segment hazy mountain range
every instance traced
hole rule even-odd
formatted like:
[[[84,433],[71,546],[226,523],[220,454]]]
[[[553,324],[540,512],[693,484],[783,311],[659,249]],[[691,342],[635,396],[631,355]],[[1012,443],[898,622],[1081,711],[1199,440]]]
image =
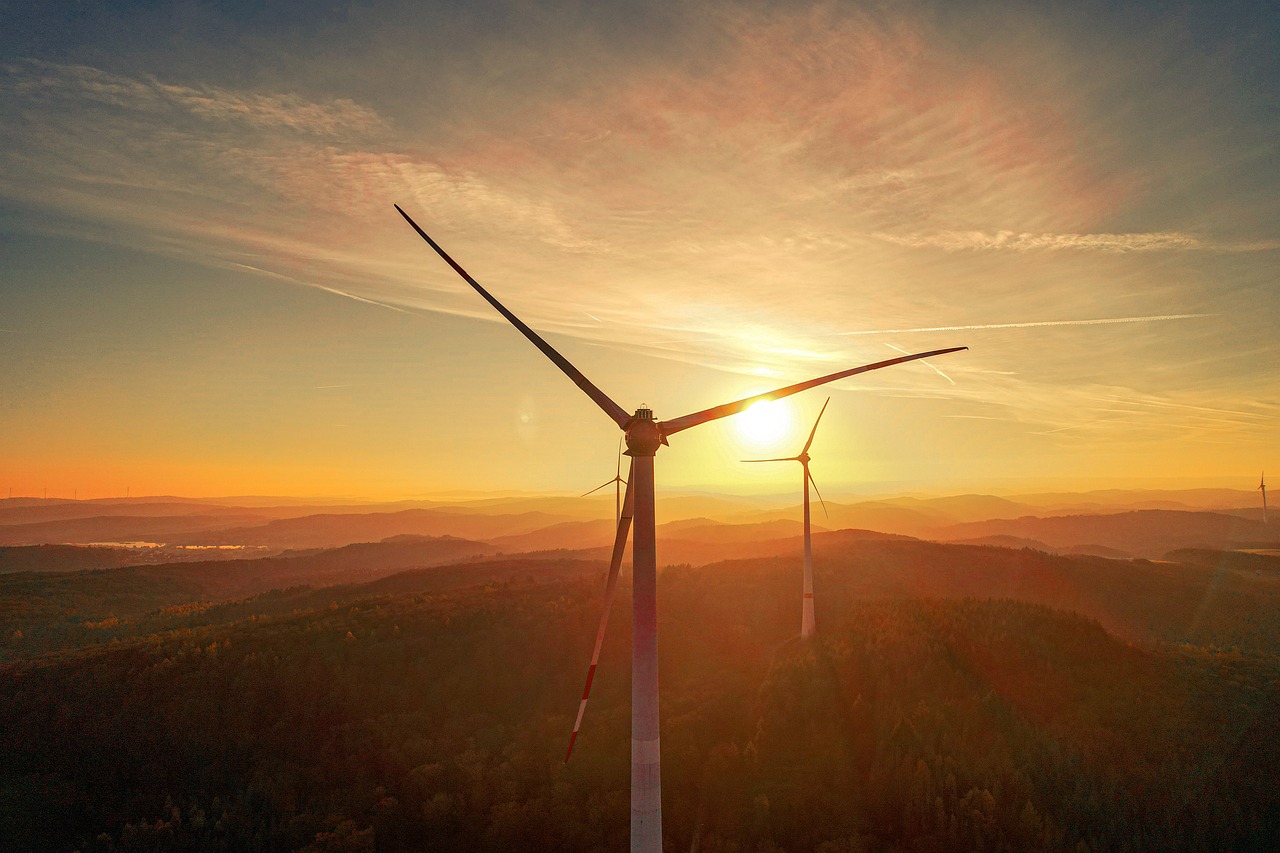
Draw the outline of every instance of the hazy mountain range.
[[[445,502],[402,502],[388,505],[291,503],[257,505],[159,499],[33,502],[31,498],[0,501],[0,546],[140,544],[135,561],[236,558],[246,548],[259,557],[296,549],[328,548],[401,536],[451,536],[478,541],[504,553],[607,548],[613,539],[613,500],[525,495]],[[1171,549],[1191,548],[1273,547],[1280,539],[1276,526],[1263,527],[1256,495],[1243,491],[1199,489],[1162,492],[1122,491],[1014,496],[967,495],[927,498],[906,496],[846,503],[831,501],[813,506],[814,530],[862,529],[932,540],[1028,547],[1054,552],[1158,558]],[[781,543],[800,534],[799,506],[761,506],[761,500],[673,494],[658,501],[660,559],[667,562],[704,562],[735,555],[732,549],[750,543]],[[24,566],[28,570],[59,570],[58,561],[48,553]],[[0,559],[0,571],[24,570],[20,559],[12,551]],[[85,555],[76,555],[66,567],[84,568]],[[102,567],[122,563],[102,552]],[[728,546],[727,555],[700,546]]]

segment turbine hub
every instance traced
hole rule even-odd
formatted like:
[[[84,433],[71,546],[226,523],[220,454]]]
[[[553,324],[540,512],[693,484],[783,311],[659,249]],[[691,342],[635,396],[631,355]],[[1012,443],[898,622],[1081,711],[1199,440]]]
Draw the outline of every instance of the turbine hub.
[[[627,455],[636,456],[653,456],[663,442],[662,432],[658,424],[654,419],[652,410],[642,405],[635,413],[633,417],[626,427],[625,437],[628,449]]]

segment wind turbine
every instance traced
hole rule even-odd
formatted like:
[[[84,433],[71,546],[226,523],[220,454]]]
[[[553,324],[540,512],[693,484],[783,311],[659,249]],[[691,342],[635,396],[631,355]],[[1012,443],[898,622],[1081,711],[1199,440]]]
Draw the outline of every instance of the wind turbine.
[[[825,503],[810,473],[808,465],[810,458],[808,452],[816,434],[816,430],[830,400],[828,396],[815,422],[809,437],[800,453],[794,457],[742,460],[753,463],[761,462],[798,461],[803,467],[803,534],[804,558],[801,637],[810,638],[815,632],[814,600],[813,596],[811,535],[809,487],[812,483],[826,514]]]
[[[1267,522],[1267,507],[1266,496],[1265,473],[1263,471],[1261,478],[1259,489],[1262,493],[1262,522],[1265,526]]]
[[[611,484],[615,485],[615,526],[621,522],[621,486],[627,484],[627,480],[622,479],[620,475],[620,460],[622,453],[621,448],[623,439],[620,436],[616,473],[614,478],[589,491],[579,497],[585,497],[590,495]]]
[[[655,520],[654,511],[654,455],[670,436],[687,429],[740,412],[759,401],[777,399],[844,378],[906,362],[967,349],[958,347],[908,355],[847,369],[665,421],[656,421],[652,410],[643,404],[631,415],[599,389],[555,349],[489,293],[451,257],[397,204],[396,209],[421,238],[467,283],[550,360],[623,431],[631,462],[626,497],[617,528],[606,593],[606,608],[597,641],[597,656],[629,528],[634,520],[635,532],[632,555],[633,591],[631,767],[631,852],[636,853],[662,853],[657,651]],[[597,658],[593,658],[578,716],[580,724]]]

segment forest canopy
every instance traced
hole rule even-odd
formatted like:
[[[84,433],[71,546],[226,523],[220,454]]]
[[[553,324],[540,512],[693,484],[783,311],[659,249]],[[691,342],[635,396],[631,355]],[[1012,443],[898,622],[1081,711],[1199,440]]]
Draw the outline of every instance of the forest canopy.
[[[1088,616],[1008,599],[982,600],[958,594],[954,575],[986,569],[995,588],[1040,571],[1051,585],[1086,572],[1142,572],[1142,565],[999,549],[871,541],[824,554],[817,641],[795,638],[796,561],[779,558],[665,569],[660,580],[665,833],[671,845],[706,850],[1267,850],[1279,843],[1280,804],[1270,782],[1280,772],[1277,670],[1269,649],[1116,637]],[[561,763],[600,601],[600,563],[511,560],[411,572],[366,585],[282,590],[241,600],[161,608],[99,628],[113,639],[47,655],[21,656],[1,668],[3,773],[0,777],[0,837],[10,850],[221,850],[622,849],[627,841],[629,602],[622,594],[577,752],[568,767]],[[1180,618],[1182,601],[1169,594],[1163,618],[1135,611],[1129,623],[1159,636]],[[1232,634],[1230,613],[1211,610],[1197,630]],[[919,586],[914,596],[875,588],[890,574]]]

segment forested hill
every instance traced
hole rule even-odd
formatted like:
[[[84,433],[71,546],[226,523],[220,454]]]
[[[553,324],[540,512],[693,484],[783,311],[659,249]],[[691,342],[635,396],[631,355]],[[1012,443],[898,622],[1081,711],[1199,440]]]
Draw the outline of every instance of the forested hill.
[[[1128,641],[1227,646],[1271,653],[1280,639],[1280,558],[1207,551],[1179,552],[1181,562],[1109,559],[1100,557],[1052,555],[1030,549],[949,545],[916,541],[846,540],[847,531],[814,536],[816,601],[819,621],[825,612],[838,612],[857,599],[885,597],[944,597],[1011,598],[1084,614]],[[781,579],[789,558],[769,558],[759,560],[735,561],[708,568],[741,576],[753,573]],[[775,592],[780,608],[791,602],[785,581],[779,580]]]
[[[414,537],[383,543],[358,544],[313,552],[299,552],[279,557],[166,564],[60,574],[22,573],[0,575],[0,661],[67,647],[106,642],[172,626],[172,618],[184,618],[190,612],[202,612],[221,603],[266,591],[304,586],[336,586],[355,584],[413,568],[454,564],[454,570],[442,570],[447,585],[468,585],[506,579],[505,569],[468,562],[494,550],[483,543],[449,537]]]
[[[799,560],[771,559],[665,569],[659,584],[665,823],[668,846],[680,850],[1274,850],[1280,846],[1278,675],[1274,650],[1136,644],[1118,638],[1087,617],[1007,600],[944,598],[1017,573],[1061,583],[1074,563],[1119,572],[1152,564],[1072,560],[1004,549],[951,548],[907,541],[818,550],[819,641],[797,641]],[[0,666],[0,850],[617,850],[627,846],[629,601],[622,588],[582,736],[570,766],[561,763],[599,613],[601,565],[511,559],[502,580],[469,586],[462,567],[419,570],[365,585],[279,592],[168,618],[144,637],[120,633],[115,644]],[[1199,619],[1222,620],[1209,606]]]
[[[1280,635],[1280,558],[1228,552],[1177,551],[1178,562],[1053,555],[1029,549],[941,544],[851,530],[814,534],[818,619],[859,599],[888,597],[1009,598],[1082,613],[1127,640],[1270,650]],[[409,591],[435,591],[477,584],[562,578],[603,571],[602,548],[581,552],[550,552],[506,558],[486,556],[491,546],[452,538],[409,538],[273,558],[173,564],[54,575],[22,574],[0,575],[0,661],[50,650],[113,641],[175,626],[170,615],[207,610],[222,602],[269,590],[297,586],[341,586],[316,598],[325,601]],[[760,575],[775,578],[774,606],[793,607],[799,540],[754,543],[757,553],[787,555],[735,560],[698,568],[699,572],[738,578]],[[750,551],[753,543],[729,543],[718,547],[729,554]],[[396,572],[418,567],[435,567],[397,577]],[[391,575],[382,582],[360,588],[359,583]],[[671,548],[664,553],[688,554],[691,549]]]

